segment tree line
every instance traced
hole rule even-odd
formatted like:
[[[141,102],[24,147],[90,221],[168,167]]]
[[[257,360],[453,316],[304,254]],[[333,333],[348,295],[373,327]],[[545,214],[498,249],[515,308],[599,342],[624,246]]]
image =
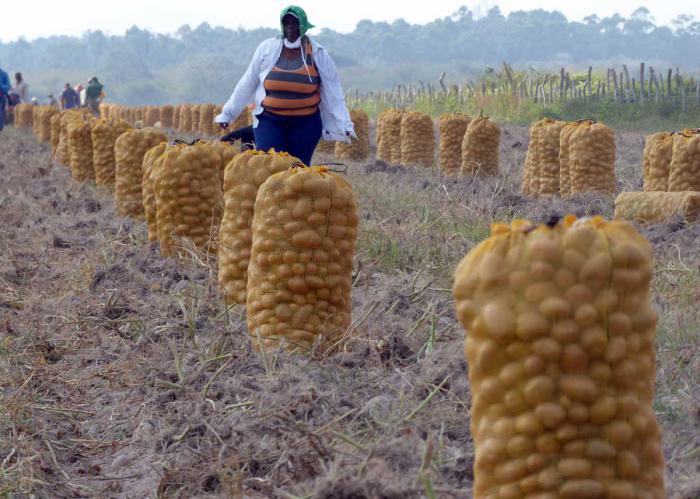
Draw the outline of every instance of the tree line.
[[[570,21],[561,13],[541,10],[519,11],[504,16],[496,6],[481,17],[464,6],[452,15],[421,25],[398,20],[390,23],[365,20],[358,23],[353,32],[345,34],[322,28],[314,38],[328,48],[340,69],[346,88],[364,90],[388,88],[402,82],[433,80],[444,70],[454,80],[483,72],[506,61],[517,67],[557,67],[645,60],[693,71],[700,67],[700,21],[688,15],[680,15],[668,26],[656,24],[649,11],[642,6],[626,18],[618,14],[608,17],[588,16],[582,21]],[[129,104],[157,104],[165,102],[220,102],[225,100],[247,65],[257,43],[279,32],[271,28],[231,29],[203,24],[193,28],[187,25],[170,34],[154,33],[134,26],[121,35],[108,35],[99,30],[87,32],[80,37],[60,36],[0,43],[0,63],[4,69],[26,73],[37,91],[56,91],[69,78],[88,79],[94,72],[106,83],[109,99]]]

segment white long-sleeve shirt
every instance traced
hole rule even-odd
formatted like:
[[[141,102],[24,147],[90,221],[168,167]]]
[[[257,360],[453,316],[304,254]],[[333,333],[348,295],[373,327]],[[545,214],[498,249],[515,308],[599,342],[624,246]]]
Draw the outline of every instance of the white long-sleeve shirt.
[[[222,113],[215,117],[215,123],[228,123],[234,120],[250,102],[254,102],[255,106],[253,113],[253,126],[257,127],[258,122],[257,115],[263,112],[262,102],[266,95],[264,81],[280,57],[283,46],[283,40],[278,37],[263,41],[257,48],[249,66],[235,88],[231,96],[223,107]],[[348,133],[355,138],[354,126],[347,109],[339,76],[335,65],[330,56],[323,47],[309,38],[312,44],[313,58],[320,76],[320,100],[319,109],[323,127],[322,140],[349,142]]]

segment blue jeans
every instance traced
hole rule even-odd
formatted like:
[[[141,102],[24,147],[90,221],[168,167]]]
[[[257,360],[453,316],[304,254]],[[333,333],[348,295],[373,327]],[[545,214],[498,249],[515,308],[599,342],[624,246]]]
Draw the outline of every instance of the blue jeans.
[[[0,129],[1,131],[4,127],[4,117],[6,105],[6,99],[4,94],[0,94]]]
[[[305,165],[310,166],[312,155],[321,137],[322,125],[320,111],[308,116],[285,116],[264,112],[258,115],[258,125],[254,130],[256,149],[267,152],[272,147],[277,151],[284,151],[300,159]]]

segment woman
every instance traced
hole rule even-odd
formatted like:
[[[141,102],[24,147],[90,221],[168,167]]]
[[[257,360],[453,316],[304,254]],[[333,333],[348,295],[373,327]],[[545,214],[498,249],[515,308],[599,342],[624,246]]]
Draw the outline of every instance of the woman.
[[[316,146],[321,136],[324,140],[349,142],[351,137],[357,138],[346,106],[340,81],[335,65],[325,49],[306,35],[306,31],[314,26],[308,22],[305,11],[298,6],[290,6],[282,10],[280,17],[282,36],[263,41],[257,48],[249,67],[215,121],[224,128],[235,119],[249,102],[254,101],[253,122],[256,149],[267,151],[272,148],[278,151],[285,151],[309,165]]]

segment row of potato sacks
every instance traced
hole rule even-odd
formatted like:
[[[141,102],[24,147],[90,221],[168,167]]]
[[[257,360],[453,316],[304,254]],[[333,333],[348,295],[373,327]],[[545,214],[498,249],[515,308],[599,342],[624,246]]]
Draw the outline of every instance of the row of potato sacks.
[[[494,225],[491,236],[467,254],[456,269],[454,287],[457,317],[466,331],[465,351],[472,393],[471,431],[475,446],[474,489],[475,498],[511,498],[532,497],[574,499],[619,498],[664,498],[664,464],[660,428],[652,408],[655,376],[655,338],[656,316],[650,302],[650,281],[653,271],[652,250],[647,241],[626,222],[607,222],[600,218],[577,220],[570,215],[557,225],[536,227],[525,221]]]
[[[643,153],[643,192],[633,192],[621,193],[615,201],[615,219],[632,220],[642,223],[659,223],[674,217],[680,217],[688,223],[700,221],[700,214],[698,208],[698,201],[700,197],[700,129],[686,129],[679,132],[670,133],[666,132],[657,133],[647,136]]]
[[[530,140],[525,163],[522,185],[522,193],[529,196],[560,196],[565,198],[577,193],[594,192],[610,195],[616,192],[615,165],[616,149],[614,131],[604,124],[589,120],[582,120],[575,122],[564,122],[545,118],[532,124],[530,128]]]
[[[461,113],[442,115],[439,120],[439,143],[438,166],[441,172],[448,175],[493,175],[498,174],[500,133],[499,127],[488,118],[482,115],[475,119]],[[432,168],[436,148],[432,119],[426,114],[415,112],[404,112],[394,109],[389,109],[379,114],[377,120],[377,159],[394,164],[417,165]]]

